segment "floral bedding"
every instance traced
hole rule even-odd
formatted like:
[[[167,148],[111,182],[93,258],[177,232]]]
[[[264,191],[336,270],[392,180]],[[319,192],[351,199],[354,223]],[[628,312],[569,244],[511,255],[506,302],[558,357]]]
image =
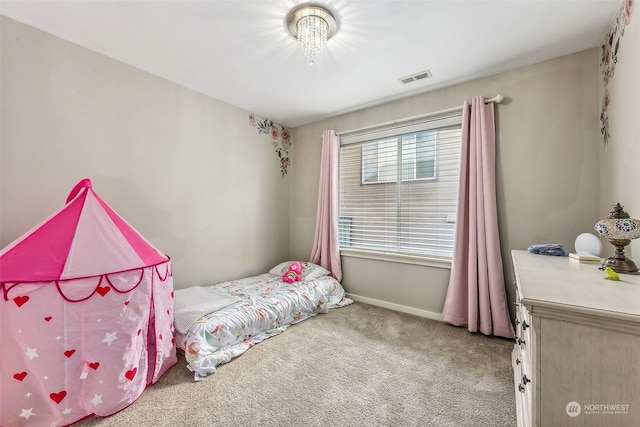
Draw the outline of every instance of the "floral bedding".
[[[216,367],[242,354],[254,345],[268,338],[281,333],[290,325],[300,322],[319,313],[327,313],[329,309],[349,305],[353,301],[345,297],[345,291],[339,282],[331,276],[324,276],[316,279],[299,281],[290,284],[283,282],[281,276],[266,273],[256,276],[226,282],[210,286],[218,292],[238,297],[240,302],[203,316],[196,321],[185,334],[176,331],[176,346],[184,351],[188,366],[197,381],[216,371]]]

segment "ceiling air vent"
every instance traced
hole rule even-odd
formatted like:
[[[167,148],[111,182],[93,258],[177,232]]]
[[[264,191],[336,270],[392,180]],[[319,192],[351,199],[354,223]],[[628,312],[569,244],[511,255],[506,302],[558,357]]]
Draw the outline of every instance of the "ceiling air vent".
[[[426,70],[412,75],[400,78],[397,80],[402,84],[406,84],[428,78],[432,77],[432,73],[428,70]]]

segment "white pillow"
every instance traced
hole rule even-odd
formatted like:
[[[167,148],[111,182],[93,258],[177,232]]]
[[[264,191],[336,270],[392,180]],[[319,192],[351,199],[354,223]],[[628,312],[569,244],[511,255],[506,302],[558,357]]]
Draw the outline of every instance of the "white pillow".
[[[330,274],[330,272],[324,268],[316,264],[308,262],[300,262],[303,266],[302,270],[300,274],[302,280],[313,280]],[[289,265],[295,261],[287,261],[279,264],[271,269],[269,273],[273,275],[280,276],[284,275],[288,271]]]

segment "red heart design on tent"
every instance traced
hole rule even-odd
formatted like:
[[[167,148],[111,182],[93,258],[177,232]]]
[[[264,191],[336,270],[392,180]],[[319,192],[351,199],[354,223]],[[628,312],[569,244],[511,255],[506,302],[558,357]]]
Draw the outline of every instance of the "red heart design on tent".
[[[75,349],[71,349],[66,351],[65,350],[64,355],[68,358],[69,358],[75,353]]]
[[[170,310],[166,310],[167,315],[170,315]]]
[[[173,338],[172,337],[171,342],[172,345],[175,344],[175,339]]]
[[[58,404],[66,397],[67,393],[65,390],[62,391],[58,393],[52,393],[50,394],[50,398],[57,404]]]
[[[129,304],[129,301],[125,301],[124,304],[126,306],[130,305]]]
[[[20,307],[24,304],[29,300],[29,297],[27,296],[19,296],[14,298],[14,301],[17,306]]]
[[[101,296],[105,296],[110,290],[110,287],[106,286],[102,287],[98,287],[96,290]]]
[[[27,372],[21,372],[13,375],[13,379],[14,378],[19,381],[23,381],[23,379],[27,376]]]
[[[137,368],[133,368],[133,369],[128,371],[125,373],[125,377],[129,380],[132,381],[135,376],[137,372]]]
[[[162,334],[159,334],[159,339],[162,340],[163,339]]]
[[[174,292],[172,291],[170,295],[171,295],[172,298],[174,298]]]
[[[99,362],[92,362],[94,363],[89,363],[89,367],[94,370],[97,370],[100,364]]]
[[[43,319],[47,322],[48,322],[53,318],[50,316],[48,316]]]
[[[140,335],[141,331],[141,329],[138,329],[137,334],[138,335]]]

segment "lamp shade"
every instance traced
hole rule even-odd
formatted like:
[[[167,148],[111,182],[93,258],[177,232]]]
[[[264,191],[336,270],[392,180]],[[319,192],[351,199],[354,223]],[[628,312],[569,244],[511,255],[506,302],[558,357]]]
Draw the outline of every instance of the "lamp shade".
[[[631,240],[640,237],[640,220],[629,218],[623,219],[607,218],[599,221],[595,226],[596,232],[601,236],[608,239]]]

